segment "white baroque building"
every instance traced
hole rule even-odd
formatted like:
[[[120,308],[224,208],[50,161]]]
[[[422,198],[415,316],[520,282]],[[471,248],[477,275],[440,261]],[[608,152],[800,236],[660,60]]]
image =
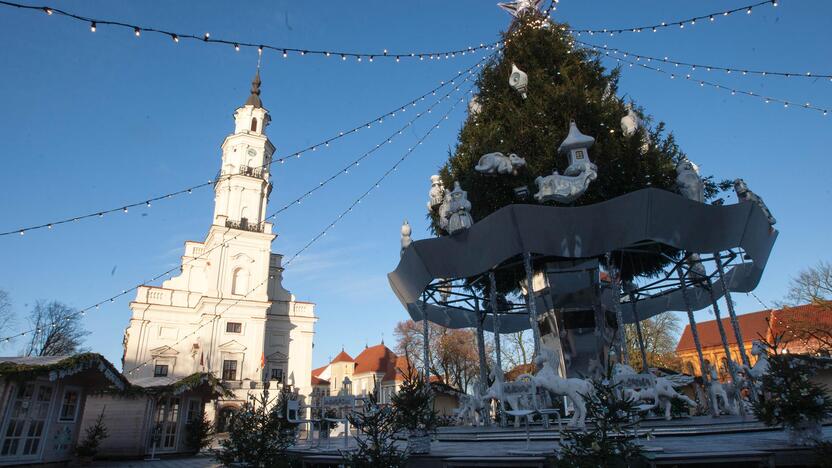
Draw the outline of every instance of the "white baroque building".
[[[243,106],[235,110],[235,129],[222,143],[222,167],[216,182],[213,221],[203,242],[186,241],[180,274],[159,286],[140,286],[131,305],[132,317],[124,335],[123,371],[137,385],[156,385],[165,379],[174,381],[197,372],[211,372],[235,390],[237,401],[220,401],[214,410],[233,409],[251,392],[263,388],[263,382],[275,381],[296,387],[303,396],[311,394],[311,367],[315,317],[313,303],[297,301],[282,285],[282,255],[271,252],[272,224],[266,221],[267,202],[272,188],[269,167],[275,148],[264,133],[270,118],[260,99],[259,71],[252,83],[251,94]]]

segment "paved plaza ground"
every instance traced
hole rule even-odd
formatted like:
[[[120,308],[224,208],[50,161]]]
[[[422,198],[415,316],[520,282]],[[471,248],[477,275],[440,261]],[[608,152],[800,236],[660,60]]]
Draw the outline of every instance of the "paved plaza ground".
[[[781,430],[752,429],[739,432],[736,421],[724,418],[724,431],[695,426],[711,433],[662,435],[660,430],[657,437],[642,441],[646,449],[646,457],[656,465],[673,465],[694,461],[710,464],[730,464],[734,466],[803,466],[811,464],[813,454],[809,450],[791,447],[787,443],[786,433]],[[410,467],[427,467],[434,468],[480,466],[541,466],[553,457],[558,442],[552,438],[553,431],[537,431],[527,449],[524,431],[510,431],[500,438],[491,430],[489,436],[471,440],[441,440],[433,441],[431,455],[411,459]],[[163,459],[158,461],[96,461],[93,467],[135,468],[212,468],[221,466],[209,454],[192,457]],[[301,447],[297,454],[303,456],[308,463],[318,466],[334,466],[340,459],[337,449],[344,447],[339,441],[330,445],[311,449]],[[824,428],[824,439],[832,438],[832,425]],[[526,464],[518,465],[523,460]]]

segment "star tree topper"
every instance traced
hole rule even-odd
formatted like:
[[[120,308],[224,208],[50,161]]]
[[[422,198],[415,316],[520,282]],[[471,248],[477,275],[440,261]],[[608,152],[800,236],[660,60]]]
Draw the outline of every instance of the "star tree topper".
[[[521,15],[526,10],[531,8],[537,10],[547,0],[518,0],[511,2],[497,3],[498,7],[510,13],[512,16],[517,17]]]

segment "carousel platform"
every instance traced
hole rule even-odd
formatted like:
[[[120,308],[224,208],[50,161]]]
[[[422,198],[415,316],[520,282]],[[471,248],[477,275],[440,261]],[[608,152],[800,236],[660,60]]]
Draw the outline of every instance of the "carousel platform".
[[[766,428],[750,418],[745,421],[738,417],[694,417],[671,421],[646,421],[639,429],[639,443],[645,447],[644,459],[649,466],[730,466],[734,468],[749,466],[816,466],[815,455],[810,448],[795,447],[788,444],[788,437],[784,430]],[[442,428],[435,437],[430,454],[411,457],[407,466],[417,468],[511,467],[550,467],[559,446],[557,426],[546,430],[536,427],[531,430],[530,440],[527,444],[525,429],[489,427],[483,428]],[[343,439],[337,439],[316,448],[301,444],[291,451],[302,458],[305,467],[335,467],[341,463],[341,452],[344,448]],[[825,426],[822,431],[825,439],[832,439],[832,426]],[[354,449],[356,443],[352,440],[349,449]],[[400,441],[403,449],[406,442]]]

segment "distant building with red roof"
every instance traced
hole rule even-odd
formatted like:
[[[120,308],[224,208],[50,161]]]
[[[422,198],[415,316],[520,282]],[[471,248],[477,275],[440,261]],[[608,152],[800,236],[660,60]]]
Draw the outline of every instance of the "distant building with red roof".
[[[751,343],[756,340],[765,340],[770,343],[775,336],[783,336],[781,346],[786,352],[797,354],[816,354],[819,348],[827,347],[818,339],[824,336],[828,338],[827,343],[832,343],[832,307],[824,305],[807,304],[799,306],[765,310],[743,314],[737,316],[746,351],[752,365],[757,361],[750,355]],[[704,358],[711,363],[719,363],[720,378],[727,378],[728,372],[726,357],[716,320],[697,323],[697,328]],[[701,375],[697,353],[689,323],[684,329],[676,348],[676,354],[681,359],[684,372],[694,375]],[[727,316],[721,320],[725,331],[731,357],[737,363],[742,363],[739,348],[730,320]]]
[[[312,370],[311,383],[313,390],[313,399],[326,395],[337,395],[344,392],[357,396],[364,396],[376,392],[380,398],[380,403],[389,403],[393,395],[400,387],[404,379],[404,372],[408,372],[413,367],[404,356],[399,356],[382,342],[377,345],[365,347],[354,359],[343,350],[326,365]],[[457,402],[459,390],[447,391],[448,385],[434,389]],[[441,384],[441,379],[431,375],[431,382],[435,385]],[[451,407],[449,403],[438,409],[443,414],[450,412],[444,406]],[[349,388],[345,389],[345,378],[348,379]]]

